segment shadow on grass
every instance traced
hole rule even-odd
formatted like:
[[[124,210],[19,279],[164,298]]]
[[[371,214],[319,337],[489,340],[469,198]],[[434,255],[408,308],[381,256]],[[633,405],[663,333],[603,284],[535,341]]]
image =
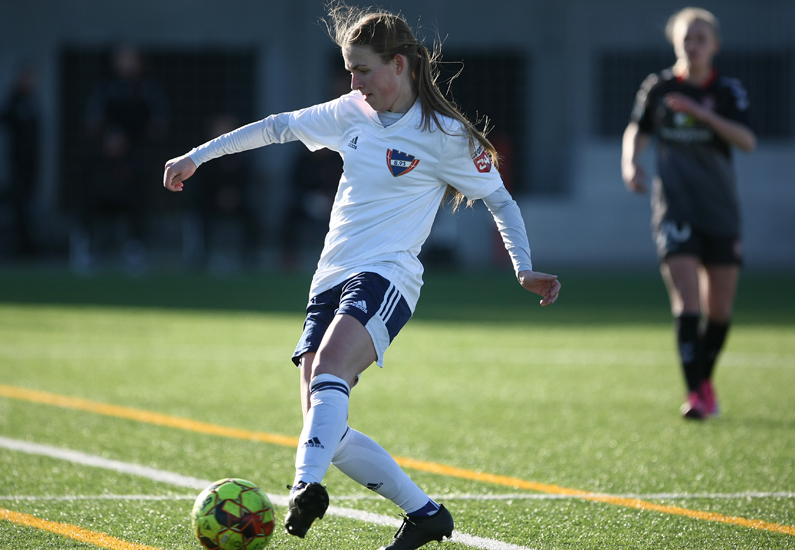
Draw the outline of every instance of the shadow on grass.
[[[587,325],[610,324],[669,324],[668,300],[660,277],[656,272],[616,273],[574,271],[558,273],[563,286],[558,303],[542,309],[536,296],[523,290],[510,272],[451,273],[429,270],[415,316],[419,319],[497,324],[506,323]],[[91,276],[77,276],[65,270],[0,270],[0,304],[20,304],[162,308],[209,310],[228,310],[301,314],[306,304],[311,275],[279,273],[245,274],[220,278],[207,274],[180,272],[156,272],[134,278],[120,273],[101,273]],[[748,324],[795,324],[795,275],[749,275],[742,278],[736,306],[735,321]]]

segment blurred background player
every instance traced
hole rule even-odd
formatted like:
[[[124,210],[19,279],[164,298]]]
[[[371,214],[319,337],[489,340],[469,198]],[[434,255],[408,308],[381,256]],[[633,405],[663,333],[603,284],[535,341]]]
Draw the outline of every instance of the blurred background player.
[[[297,155],[291,170],[285,214],[279,239],[283,269],[290,271],[300,269],[304,263],[304,258],[312,258],[313,262],[322,248],[325,235],[328,228],[332,207],[343,167],[342,157],[335,152],[325,148],[315,151],[304,149]],[[335,99],[350,92],[350,81],[348,73],[340,70],[338,59],[334,58],[335,71],[329,82],[330,99]]]
[[[292,169],[286,213],[282,227],[280,242],[282,258],[282,267],[288,271],[301,269],[304,250],[310,249],[314,252],[318,252],[322,249],[323,239],[328,228],[331,211],[343,165],[342,160],[339,155],[329,149],[321,149],[314,152],[307,150],[301,152],[297,157]]]
[[[147,260],[145,225],[149,197],[134,188],[153,178],[152,147],[162,139],[168,127],[169,109],[165,93],[159,83],[146,76],[143,56],[137,49],[129,45],[122,45],[114,49],[111,60],[111,74],[96,85],[88,98],[85,118],[86,130],[93,142],[93,149],[84,166],[84,179],[78,203],[78,222],[70,237],[70,259],[73,268],[81,271],[91,267],[103,236],[106,249],[115,239],[110,238],[118,232],[114,222],[119,222],[125,226],[118,231],[125,233],[121,250],[122,259],[129,268],[140,269]],[[123,181],[112,181],[121,174]]]
[[[152,144],[163,139],[167,130],[169,121],[169,105],[164,91],[159,83],[147,75],[143,56],[134,46],[124,44],[117,47],[113,52],[111,62],[111,75],[96,85],[88,99],[85,118],[88,133],[98,139],[106,127],[113,126],[121,128],[128,137],[132,150],[148,152]]]
[[[39,174],[41,119],[39,104],[36,92],[38,78],[35,69],[30,66],[24,66],[19,71],[13,87],[0,112],[0,122],[7,133],[10,178],[5,195],[10,206],[12,217],[10,236],[12,257],[29,258],[35,255],[36,249],[32,228],[32,208],[35,189]]]
[[[78,200],[78,228],[74,229],[81,232],[80,248],[73,251],[73,268],[80,271],[90,268],[99,256],[117,246],[120,236],[124,240],[121,250],[123,259],[129,268],[141,268],[145,259],[144,237],[145,229],[144,225],[146,202],[140,187],[142,181],[137,156],[133,154],[130,138],[123,128],[109,124],[103,130],[99,149],[85,162]]]
[[[637,95],[630,122],[623,136],[622,175],[628,191],[646,192],[648,179],[638,160],[653,135],[657,140],[657,176],[653,181],[652,204],[652,229],[675,323],[677,341],[688,394],[681,411],[685,418],[702,419],[719,412],[712,381],[716,358],[724,344],[731,318],[742,258],[740,215],[731,148],[735,146],[747,152],[755,150],[756,138],[749,126],[748,99],[745,89],[738,80],[717,74],[712,61],[721,46],[719,22],[711,12],[697,8],[686,8],[670,16],[665,33],[673,46],[677,60],[673,67],[647,77]]]
[[[257,203],[252,196],[254,192],[252,177],[251,157],[247,155],[227,155],[207,164],[198,176],[200,183],[195,190],[195,214],[194,223],[189,232],[191,236],[185,240],[191,244],[185,252],[185,256],[189,263],[196,267],[207,267],[214,254],[219,237],[232,236],[231,232],[223,230],[228,228],[236,229],[242,248],[242,265],[253,268],[257,266],[261,232]],[[232,131],[239,126],[238,119],[230,113],[222,113],[209,118],[208,137],[211,139]],[[225,258],[222,254],[216,258]]]

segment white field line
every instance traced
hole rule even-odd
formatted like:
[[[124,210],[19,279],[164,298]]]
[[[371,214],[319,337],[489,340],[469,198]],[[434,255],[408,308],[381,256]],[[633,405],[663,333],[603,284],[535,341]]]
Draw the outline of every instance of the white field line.
[[[188,488],[200,491],[212,483],[212,480],[204,480],[175,473],[87,454],[81,452],[62,449],[50,446],[7,438],[0,436],[0,447],[11,450],[65,460],[77,464],[86,465],[138,476],[180,487]],[[330,506],[326,513],[330,515],[343,517],[396,528],[400,526],[401,520],[391,517],[342,507]],[[451,540],[468,546],[485,550],[532,550],[532,549],[491,539],[474,536],[455,531]],[[288,496],[269,494],[268,496],[274,505],[287,506]]]
[[[65,449],[7,438],[0,436],[0,447],[30,454],[42,455],[83,465],[92,466],[138,476],[180,487],[186,487],[200,491],[213,482],[134,464],[118,461]]]
[[[730,500],[752,498],[776,498],[795,499],[795,492],[767,492],[748,491],[732,493],[687,493],[611,494],[593,493],[597,496],[646,500],[661,500],[716,499]],[[484,501],[535,500],[563,500],[570,499],[577,500],[583,497],[575,495],[564,495],[544,493],[512,493],[507,494],[458,494],[428,495],[435,500],[461,500]],[[368,495],[337,496],[334,500],[376,500],[381,497]]]
[[[0,358],[13,360],[40,359],[57,361],[82,360],[126,361],[133,359],[156,359],[160,361],[199,362],[210,361],[253,362],[283,361],[286,353],[283,348],[248,346],[155,346],[141,349],[133,346],[96,344],[86,345],[66,342],[44,346],[37,344],[0,344]],[[493,363],[495,354],[499,356],[502,362],[510,364],[524,364],[590,366],[612,366],[620,364],[632,364],[642,366],[651,366],[670,363],[675,357],[675,350],[654,350],[558,349],[533,349],[532,354],[525,351],[506,352],[506,350],[483,347],[467,350],[466,361],[473,363]],[[720,355],[720,366],[734,368],[795,368],[795,354],[763,352],[738,352],[727,350]]]
[[[105,500],[112,501],[171,501],[188,500],[192,501],[196,498],[196,494],[188,495],[119,495],[106,493],[99,495],[64,495],[60,496],[42,495],[20,495],[16,496],[4,495],[0,495],[0,501],[61,501],[65,502],[74,501],[101,501]]]

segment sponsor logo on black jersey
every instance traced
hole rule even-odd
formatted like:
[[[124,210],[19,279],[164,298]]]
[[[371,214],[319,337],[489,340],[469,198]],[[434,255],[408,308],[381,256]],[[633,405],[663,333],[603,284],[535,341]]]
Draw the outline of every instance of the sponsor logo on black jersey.
[[[714,134],[710,128],[698,122],[694,116],[688,113],[681,111],[673,111],[665,105],[663,112],[664,119],[660,129],[660,137],[666,141],[684,143],[706,143],[711,142],[714,138]],[[700,103],[710,110],[714,110],[715,104],[715,98],[709,94],[699,99],[692,98]]]
[[[387,150],[386,158],[388,166],[393,176],[397,177],[405,174],[413,170],[417,166],[420,161],[413,156],[395,149]]]

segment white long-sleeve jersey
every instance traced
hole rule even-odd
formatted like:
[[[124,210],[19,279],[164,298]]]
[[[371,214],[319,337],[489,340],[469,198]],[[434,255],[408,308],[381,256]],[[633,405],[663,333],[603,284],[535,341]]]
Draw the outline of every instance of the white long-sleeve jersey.
[[[335,100],[294,112],[273,115],[217,138],[191,151],[189,155],[197,166],[213,158],[272,144],[300,140],[312,151],[325,147],[338,152],[344,160],[343,172],[333,205],[329,228],[310,290],[310,296],[323,292],[357,273],[368,271],[378,273],[397,286],[413,311],[419,298],[423,268],[417,257],[429,233],[448,183],[471,200],[483,199],[493,216],[511,257],[515,272],[532,269],[525,226],[517,205],[505,188],[499,174],[483,150],[472,151],[465,131],[458,121],[440,117],[446,132],[434,126],[430,131],[422,131],[420,103],[416,102],[404,116],[389,126],[382,124],[377,114],[357,91]]]

